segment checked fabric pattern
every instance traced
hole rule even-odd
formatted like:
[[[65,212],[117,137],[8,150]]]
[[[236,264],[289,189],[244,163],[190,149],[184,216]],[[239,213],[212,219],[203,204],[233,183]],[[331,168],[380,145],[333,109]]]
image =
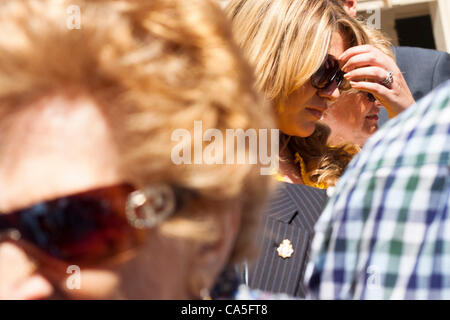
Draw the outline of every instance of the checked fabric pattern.
[[[355,157],[336,187],[335,192],[315,226],[315,236],[312,243],[312,255],[306,271],[305,279],[309,292],[308,297],[319,299],[450,299],[450,104],[450,80],[416,104],[389,122],[368,141],[359,155]]]

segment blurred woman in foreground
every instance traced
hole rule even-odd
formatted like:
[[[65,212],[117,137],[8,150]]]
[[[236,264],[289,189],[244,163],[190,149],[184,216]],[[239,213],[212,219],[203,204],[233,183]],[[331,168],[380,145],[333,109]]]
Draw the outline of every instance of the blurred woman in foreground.
[[[255,214],[265,195],[268,182],[256,165],[175,165],[171,158],[173,148],[172,133],[179,128],[191,129],[195,120],[202,121],[203,128],[214,128],[223,132],[230,128],[271,128],[271,114],[251,87],[251,73],[231,41],[226,22],[218,8],[207,0],[99,1],[77,1],[82,13],[81,28],[72,30],[66,27],[68,1],[28,1],[6,0],[0,6],[0,150],[0,299],[94,298],[191,299],[206,297],[218,274],[229,260],[237,261],[251,250]]]

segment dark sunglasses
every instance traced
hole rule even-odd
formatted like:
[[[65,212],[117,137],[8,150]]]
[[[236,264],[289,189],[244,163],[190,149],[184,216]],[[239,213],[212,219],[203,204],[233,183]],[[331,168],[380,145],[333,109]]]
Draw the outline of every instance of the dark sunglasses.
[[[68,263],[80,265],[93,264],[101,262],[137,247],[144,242],[147,233],[145,229],[153,226],[175,212],[185,199],[185,190],[179,188],[159,187],[148,192],[136,191],[131,185],[124,184],[120,185],[96,189],[43,202],[6,214],[0,214],[0,240],[18,241],[26,244],[51,257]]]
[[[368,92],[365,92],[366,97],[369,102],[373,103],[377,100],[375,96],[372,94]]]
[[[338,62],[336,58],[331,55],[327,55],[325,60],[317,71],[311,76],[310,80],[313,87],[317,89],[324,89],[328,87],[335,81],[338,87],[341,91],[345,91],[351,89],[350,83],[343,77],[345,73],[341,70]]]

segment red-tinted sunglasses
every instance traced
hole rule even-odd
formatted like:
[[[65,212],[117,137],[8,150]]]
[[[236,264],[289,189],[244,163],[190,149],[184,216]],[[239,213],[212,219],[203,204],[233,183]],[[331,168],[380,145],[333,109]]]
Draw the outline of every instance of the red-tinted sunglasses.
[[[349,82],[343,77],[345,73],[341,70],[338,62],[336,58],[331,55],[327,55],[325,60],[317,71],[311,76],[310,80],[313,87],[317,89],[324,89],[328,87],[335,81],[339,89],[343,91],[351,89]]]
[[[36,204],[27,208],[4,214],[0,214],[0,237],[11,241],[23,241],[53,258],[72,264],[82,265],[98,263],[134,248],[143,243],[146,237],[146,229],[152,227],[172,214],[177,210],[180,204],[181,195],[185,195],[185,190],[161,185],[142,191],[137,191],[129,185],[123,184],[88,191]]]

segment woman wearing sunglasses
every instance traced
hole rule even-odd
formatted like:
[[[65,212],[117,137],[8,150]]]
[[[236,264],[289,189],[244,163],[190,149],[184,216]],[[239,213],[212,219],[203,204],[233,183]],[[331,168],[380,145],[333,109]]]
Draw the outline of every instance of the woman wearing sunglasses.
[[[177,166],[171,161],[172,133],[179,128],[192,128],[194,121],[202,121],[204,127],[224,131],[230,128],[267,128],[272,126],[270,113],[251,87],[251,73],[231,41],[225,20],[217,7],[207,0],[139,1],[77,1],[83,14],[81,29],[66,28],[68,1],[43,0],[38,2],[8,0],[1,3],[0,40],[0,299],[98,298],[181,299],[207,297],[216,277],[229,260],[234,261],[247,254],[251,248],[255,214],[266,193],[268,182],[256,165],[226,166],[203,165]]]
[[[346,14],[342,7],[328,0],[231,0],[226,9],[228,15],[232,22],[233,35],[255,70],[257,89],[264,93],[276,111],[278,127],[280,131],[280,169],[278,173],[279,179],[285,182],[280,184],[265,212],[265,221],[264,240],[262,244],[262,254],[256,263],[250,263],[249,282],[250,286],[264,290],[287,293],[298,296],[304,296],[304,288],[301,284],[308,251],[308,246],[313,234],[314,223],[317,219],[326,201],[325,190],[310,187],[320,187],[311,181],[305,173],[309,168],[299,169],[302,159],[294,145],[296,138],[305,138],[311,136],[330,103],[339,98],[343,90],[350,88],[339,65],[338,59],[348,48],[369,42],[366,33],[358,22]],[[335,152],[336,157],[350,160],[346,149],[340,149]],[[304,145],[305,152],[315,152],[317,147]]]

